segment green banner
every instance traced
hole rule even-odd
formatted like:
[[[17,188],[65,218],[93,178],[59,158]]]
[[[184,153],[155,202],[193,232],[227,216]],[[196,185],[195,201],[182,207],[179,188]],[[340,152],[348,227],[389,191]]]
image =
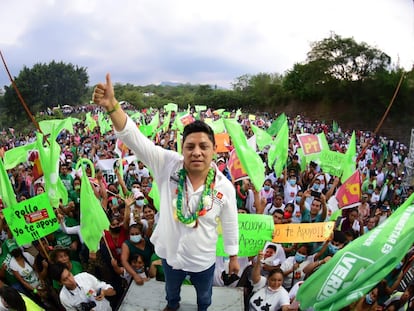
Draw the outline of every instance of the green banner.
[[[257,255],[260,250],[262,250],[266,242],[272,240],[272,236],[274,229],[273,217],[268,215],[256,214],[238,214],[239,232],[239,250],[238,257],[245,257]],[[221,230],[219,230],[219,233],[216,252],[217,256],[229,256],[225,252],[223,238]]]
[[[311,307],[315,310],[339,310],[362,297],[381,281],[384,277],[390,273],[403,258],[414,242],[414,205],[411,205],[414,199],[414,195],[411,195],[404,204],[399,207],[389,218],[377,227],[353,241],[344,248],[336,253],[330,260],[308,278],[300,287],[296,298],[300,303],[301,310],[305,310]]]
[[[46,193],[42,194],[23,201],[3,210],[6,221],[18,245],[21,246],[43,237],[57,230],[59,226],[58,221],[51,206],[50,202]]]
[[[323,149],[320,153],[319,160],[320,161],[320,165],[324,172],[328,173],[335,176],[341,176],[343,171],[343,165],[346,159],[345,158],[345,154],[338,152]]]

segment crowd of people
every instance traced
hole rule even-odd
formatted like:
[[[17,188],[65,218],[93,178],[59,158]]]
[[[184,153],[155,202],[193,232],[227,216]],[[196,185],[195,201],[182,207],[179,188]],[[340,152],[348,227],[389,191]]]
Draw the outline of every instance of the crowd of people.
[[[234,214],[240,213],[272,215],[275,225],[289,223],[311,223],[328,221],[330,217],[327,203],[341,185],[339,176],[331,176],[323,171],[317,163],[311,161],[302,171],[296,134],[325,132],[332,151],[346,152],[351,135],[350,131],[335,130],[326,123],[300,117],[288,118],[290,133],[288,159],[283,172],[279,177],[267,164],[267,150],[258,151],[266,168],[266,177],[262,189],[255,189],[249,179],[232,180],[228,169],[229,152],[221,152],[214,159],[212,152],[205,179],[197,181],[199,163],[195,161],[186,162],[186,153],[193,153],[199,147],[203,155],[214,140],[202,123],[183,135],[184,172],[179,171],[175,181],[178,197],[174,202],[176,213],[158,212],[150,193],[154,179],[161,188],[160,201],[171,200],[163,191],[162,182],[153,177],[166,174],[172,162],[182,165],[178,156],[171,156],[167,160],[158,155],[177,150],[177,131],[169,129],[155,137],[151,147],[135,133],[135,125],[118,106],[105,106],[101,101],[94,111],[105,109],[113,120],[115,130],[102,134],[98,127],[90,131],[83,121],[75,124],[73,133],[64,129],[57,138],[61,148],[59,175],[68,192],[69,203],[54,209],[60,224],[58,231],[19,248],[2,213],[0,213],[1,247],[1,310],[117,310],[131,282],[144,286],[151,278],[164,282],[168,279],[166,288],[167,310],[179,310],[179,288],[182,283],[196,286],[198,310],[206,310],[211,302],[211,293],[205,281],[211,275],[211,286],[245,287],[245,310],[287,310],[300,308],[295,298],[298,288],[310,275],[334,256],[336,252],[385,221],[413,193],[413,187],[403,185],[409,149],[402,143],[364,131],[357,131],[358,158],[354,166],[361,172],[361,197],[358,206],[343,210],[342,215],[336,219],[335,230],[329,239],[322,243],[268,243],[254,258],[238,257],[234,234]],[[346,310],[414,310],[414,285],[410,283],[402,289],[400,284],[411,264],[413,254],[411,249],[400,264],[362,299],[349,306]],[[80,232],[80,200],[81,178],[75,166],[79,158],[88,158],[94,163],[96,175],[92,177],[92,169],[88,165],[85,171],[110,223],[109,229],[104,232],[97,252],[88,251]],[[34,176],[33,163],[28,161],[8,171],[18,202],[45,192],[43,180]],[[215,248],[210,247],[209,236],[204,237],[216,215],[222,217],[223,231],[228,236],[227,249],[231,258],[215,257]],[[136,155],[136,159],[122,165],[113,167],[116,178],[108,181],[98,161],[118,158],[116,150],[117,137],[121,137],[131,149],[127,151],[126,157]],[[180,212],[180,207],[212,204],[214,200],[203,200],[213,196],[213,187],[219,187],[220,191],[233,197],[225,204],[234,205],[234,209],[224,209],[214,213],[203,207],[197,211],[198,218],[191,218],[194,213]],[[248,137],[253,135],[250,125],[255,124],[266,130],[276,117],[267,114],[252,120],[242,114],[238,120]],[[3,151],[35,141],[34,134],[3,138]],[[187,239],[172,242],[162,240],[164,234],[176,234],[168,230],[176,230]],[[204,243],[205,257],[199,255],[194,240]],[[193,194],[204,193],[199,203]],[[188,231],[193,235],[199,230],[195,238],[188,238]],[[160,111],[161,121],[167,114]],[[206,118],[205,111],[197,117]],[[206,225],[207,231],[199,232]]]

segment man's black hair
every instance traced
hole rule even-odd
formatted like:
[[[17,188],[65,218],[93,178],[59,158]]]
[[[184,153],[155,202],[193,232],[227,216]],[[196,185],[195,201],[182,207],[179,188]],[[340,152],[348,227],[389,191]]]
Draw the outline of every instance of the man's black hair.
[[[208,137],[212,142],[215,147],[216,144],[215,139],[214,132],[210,126],[204,122],[199,120],[197,120],[185,126],[183,133],[183,144],[189,134],[201,132],[206,133]]]
[[[69,270],[65,264],[58,262],[57,263],[49,265],[48,270],[48,274],[51,279],[59,282],[61,281],[61,277],[63,272],[65,269]]]

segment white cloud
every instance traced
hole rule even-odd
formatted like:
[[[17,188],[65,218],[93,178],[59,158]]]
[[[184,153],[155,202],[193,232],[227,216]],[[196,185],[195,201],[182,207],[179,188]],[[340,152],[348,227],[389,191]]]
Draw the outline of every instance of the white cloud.
[[[328,0],[258,1],[212,0],[207,2],[184,0],[169,1],[153,0],[88,0],[22,0],[3,3],[0,18],[3,25],[0,29],[0,47],[13,74],[17,76],[24,65],[30,67],[39,62],[48,63],[53,60],[65,62],[87,67],[91,85],[103,80],[106,72],[111,72],[114,80],[124,83],[146,84],[169,80],[196,83],[209,83],[227,86],[237,77],[246,73],[273,72],[283,73],[296,63],[305,60],[311,42],[323,39],[333,31],[343,37],[354,37],[357,42],[363,41],[384,51],[396,62],[398,56],[401,65],[410,70],[414,60],[414,3],[409,0],[349,0],[345,2]],[[10,84],[4,71],[0,75],[0,85]]]

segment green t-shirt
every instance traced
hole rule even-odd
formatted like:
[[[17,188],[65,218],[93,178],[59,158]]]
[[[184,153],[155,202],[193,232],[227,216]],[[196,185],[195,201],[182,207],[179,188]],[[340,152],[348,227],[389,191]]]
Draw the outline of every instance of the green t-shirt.
[[[8,285],[12,285],[18,283],[18,281],[13,274],[12,270],[11,270],[9,265],[12,258],[11,254],[10,253],[10,249],[14,249],[18,247],[15,241],[10,239],[6,239],[3,243],[1,247],[2,253],[1,251],[0,260],[0,265],[5,266],[5,274],[6,282]]]

